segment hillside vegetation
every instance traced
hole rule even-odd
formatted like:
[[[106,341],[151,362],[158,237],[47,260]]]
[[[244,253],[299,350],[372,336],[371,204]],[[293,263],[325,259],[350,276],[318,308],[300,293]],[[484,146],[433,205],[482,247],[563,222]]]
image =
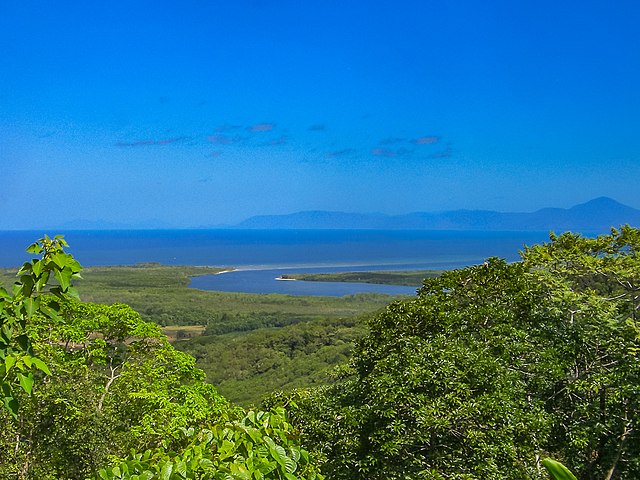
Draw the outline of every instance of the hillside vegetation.
[[[274,294],[267,295],[206,291],[188,288],[191,276],[214,274],[222,269],[206,267],[170,266],[155,264],[142,264],[133,266],[91,267],[82,270],[82,277],[74,282],[83,301],[107,304],[119,303],[131,305],[144,320],[158,324],[176,347],[197,358],[197,366],[205,371],[207,381],[213,383],[226,398],[244,405],[259,404],[262,398],[277,389],[309,386],[332,382],[330,370],[348,359],[354,340],[365,332],[364,317],[385,307],[394,297],[381,294],[361,294],[342,297],[293,296]],[[15,278],[15,271],[4,270],[1,277],[8,289]]]
[[[583,480],[640,479],[640,320],[640,229],[625,227],[594,239],[567,233],[524,251],[520,262],[510,264],[493,257],[482,264],[426,279],[416,297],[397,300],[359,322],[335,316],[301,320],[285,327],[221,332],[185,340],[197,354],[214,352],[207,362],[236,363],[236,372],[264,370],[287,389],[306,373],[300,361],[300,371],[289,377],[293,358],[309,360],[310,371],[335,354],[334,361],[345,359],[359,330],[350,359],[334,372],[332,383],[272,393],[259,410],[246,410],[227,401],[204,377],[193,357],[174,348],[154,323],[146,322],[126,304],[105,305],[78,301],[74,285],[81,268],[64,250],[64,239],[42,239],[28,250],[38,257],[23,266],[12,289],[0,292],[0,385],[4,406],[0,413],[0,478],[14,479],[322,479],[547,479],[547,468],[562,476],[566,472],[548,457],[563,462]],[[252,352],[247,361],[234,358],[234,345]],[[216,381],[234,383],[239,378],[219,376]],[[306,383],[324,382],[309,372]],[[348,309],[356,299],[332,305]],[[252,315],[246,304],[239,307],[240,315]],[[226,322],[212,321],[213,330]]]
[[[626,228],[592,240],[570,233],[552,237],[550,243],[526,249],[521,262],[510,264],[494,258],[478,266],[443,273],[440,277],[426,280],[415,299],[393,303],[367,323],[369,333],[359,341],[342,379],[331,386],[274,395],[268,405],[285,404],[305,434],[305,445],[326,457],[323,469],[328,478],[345,479],[427,478],[432,479],[547,479],[539,460],[549,454],[567,463],[580,479],[640,479],[640,322],[640,229]]]

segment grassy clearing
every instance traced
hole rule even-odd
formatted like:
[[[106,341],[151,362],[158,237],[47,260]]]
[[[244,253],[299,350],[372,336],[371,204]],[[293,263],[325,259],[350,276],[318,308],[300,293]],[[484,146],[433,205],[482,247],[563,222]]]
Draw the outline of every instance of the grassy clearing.
[[[188,339],[200,336],[204,333],[205,327],[201,326],[186,325],[184,326],[170,326],[162,327],[162,331],[167,337],[169,341],[173,343],[175,341]]]

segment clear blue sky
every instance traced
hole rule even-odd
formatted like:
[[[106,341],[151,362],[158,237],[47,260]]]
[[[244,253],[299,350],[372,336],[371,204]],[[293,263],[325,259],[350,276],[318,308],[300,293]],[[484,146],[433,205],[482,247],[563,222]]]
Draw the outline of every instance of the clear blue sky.
[[[567,207],[604,195],[640,209],[640,1],[426,1],[302,1],[296,0],[44,2],[7,0],[0,3],[0,230],[71,224],[81,220],[132,225],[182,227],[234,223],[254,214],[276,214],[307,210],[400,213],[465,208],[528,212],[547,206]]]

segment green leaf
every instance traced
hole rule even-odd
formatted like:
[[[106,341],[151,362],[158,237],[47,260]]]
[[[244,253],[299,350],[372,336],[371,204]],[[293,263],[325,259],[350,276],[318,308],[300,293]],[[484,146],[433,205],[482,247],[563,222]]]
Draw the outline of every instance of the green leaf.
[[[61,235],[59,234],[54,236],[54,241],[57,241],[61,246],[69,248],[67,247],[69,247],[68,243],[64,239],[64,235]]]
[[[23,304],[27,317],[29,318],[36,312],[39,302],[35,301],[37,300],[33,298],[25,298],[23,302]]]
[[[162,480],[170,480],[171,475],[173,471],[173,464],[171,461],[167,461],[162,467],[160,478]]]
[[[12,355],[8,355],[5,359],[5,372],[8,373],[15,364],[16,362],[16,357]]]
[[[51,375],[51,372],[48,367],[43,361],[36,357],[31,357],[31,360],[34,366],[43,372],[48,375]]]
[[[556,461],[549,458],[542,459],[543,466],[547,469],[551,476],[555,480],[577,480],[575,476],[561,463]]]
[[[50,258],[50,259],[59,269],[63,269],[66,264],[66,260],[65,255],[64,253],[54,253]]]
[[[11,326],[7,324],[6,324],[2,326],[2,335],[4,338],[6,342],[10,342],[13,337],[14,328]]]
[[[187,478],[187,465],[185,461],[181,460],[176,464],[175,471],[176,474],[184,478]]]
[[[40,308],[41,313],[42,313],[48,317],[52,320],[57,321],[61,321],[61,319],[56,310],[48,306],[42,305]]]
[[[43,247],[37,243],[32,243],[26,250],[26,252],[34,254],[39,254],[43,251]]]
[[[297,447],[291,446],[289,449],[291,456],[294,460],[295,462],[299,462],[301,454],[300,451],[301,450]]]
[[[70,285],[67,290],[66,293],[68,296],[77,300],[80,300],[80,297],[78,292],[76,288],[71,285]]]
[[[100,469],[98,473],[99,477],[104,480],[109,480],[109,476],[106,470],[107,469]]]
[[[19,373],[18,376],[20,384],[24,391],[29,395],[31,395],[34,381],[33,376],[30,372],[26,375]]]
[[[285,456],[284,460],[285,464],[285,468],[287,472],[292,473],[297,469],[297,464],[292,458],[288,457]]]
[[[26,297],[30,297],[33,291],[34,285],[35,284],[32,276],[30,275],[24,275],[20,277],[20,282],[22,285],[21,289],[24,296]]]
[[[55,270],[54,274],[59,283],[62,290],[65,291],[69,288],[70,284],[71,276],[72,278],[73,272],[68,268],[64,268],[61,270]]]
[[[42,290],[47,283],[48,283],[50,276],[50,272],[48,271],[44,271],[44,272],[40,277],[36,283],[35,286],[36,290],[38,291]]]
[[[14,419],[18,419],[17,414],[19,406],[17,400],[11,395],[4,394],[2,399],[6,409],[7,409]]]
[[[32,262],[32,270],[35,275],[39,277],[41,274],[43,270],[44,265],[42,261],[37,259]]]

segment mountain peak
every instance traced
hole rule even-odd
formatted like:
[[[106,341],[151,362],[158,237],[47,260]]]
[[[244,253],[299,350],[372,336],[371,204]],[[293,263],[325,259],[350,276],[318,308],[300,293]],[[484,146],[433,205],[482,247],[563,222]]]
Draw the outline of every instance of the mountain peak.
[[[571,231],[587,233],[600,232],[608,232],[610,228],[626,224],[640,226],[640,210],[624,205],[608,197],[599,197],[568,209],[558,208],[546,208],[530,213],[509,213],[481,210],[460,210],[440,212],[418,212],[402,215],[393,215],[316,211],[299,212],[286,215],[272,215],[252,217],[236,226],[240,228],[283,229],[352,229],[443,230],[492,231]]]
[[[571,211],[589,211],[601,213],[606,212],[610,213],[614,212],[618,213],[623,212],[631,212],[638,211],[630,207],[625,205],[609,197],[602,196],[574,206],[569,209]]]

